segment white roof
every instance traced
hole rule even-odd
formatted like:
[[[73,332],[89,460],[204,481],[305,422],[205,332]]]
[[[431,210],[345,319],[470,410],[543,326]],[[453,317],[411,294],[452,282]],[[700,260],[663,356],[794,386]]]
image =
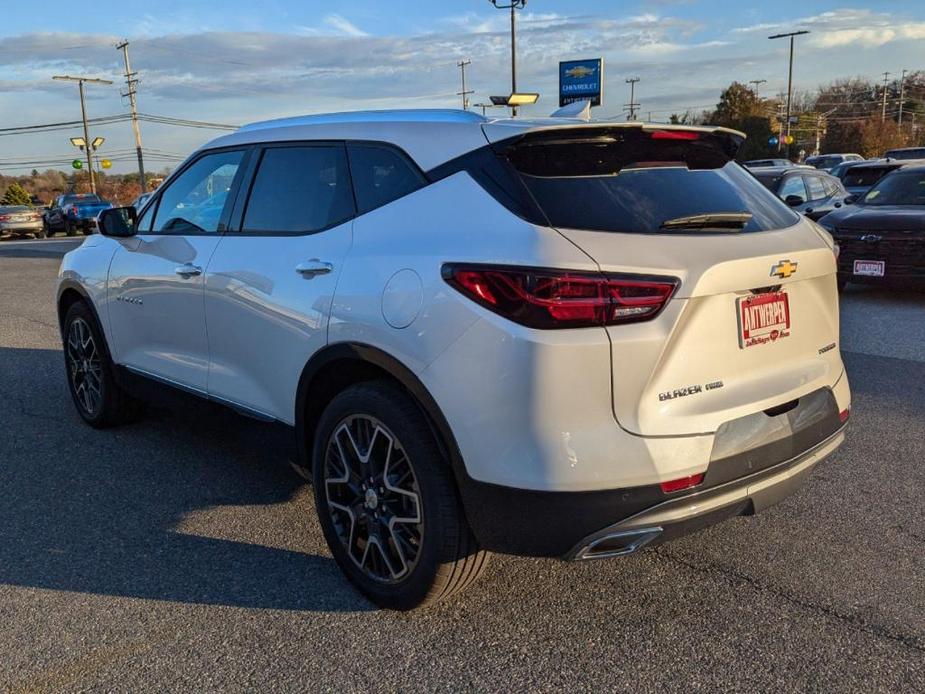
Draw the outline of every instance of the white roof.
[[[256,143],[307,140],[364,140],[389,142],[403,149],[426,171],[487,144],[530,131],[596,126],[639,127],[658,130],[673,129],[712,132],[720,131],[745,137],[742,133],[722,128],[600,121],[586,121],[578,118],[502,119],[488,119],[474,112],[449,109],[362,111],[299,116],[251,123],[230,134],[218,138],[207,144],[206,148]]]

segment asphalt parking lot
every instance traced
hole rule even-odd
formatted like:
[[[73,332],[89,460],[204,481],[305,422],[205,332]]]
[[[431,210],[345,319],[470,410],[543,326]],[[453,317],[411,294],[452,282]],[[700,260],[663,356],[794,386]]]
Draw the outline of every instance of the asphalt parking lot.
[[[262,426],[206,404],[181,411],[155,410],[135,425],[103,432],[84,427],[68,400],[53,301],[58,256],[72,241],[49,241],[0,244],[0,654],[0,691],[143,690],[527,690],[574,689],[600,691],[925,691],[925,295],[850,287],[843,297],[843,347],[855,402],[848,441],[835,457],[822,465],[799,493],[758,517],[738,519],[628,558],[586,564],[496,556],[485,577],[468,592],[441,606],[410,615],[377,611],[346,584],[331,559],[315,520],[311,491],[270,446]]]

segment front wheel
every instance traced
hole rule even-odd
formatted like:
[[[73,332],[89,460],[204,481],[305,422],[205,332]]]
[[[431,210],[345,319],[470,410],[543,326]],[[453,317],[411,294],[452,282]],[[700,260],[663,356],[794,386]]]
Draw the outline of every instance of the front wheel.
[[[312,467],[316,507],[325,538],[340,568],[365,596],[381,607],[405,610],[433,603],[466,588],[483,572],[489,555],[480,549],[467,524],[450,468],[419,408],[404,392],[384,380],[350,386],[335,397],[322,414],[314,441]]]
[[[63,333],[65,365],[70,393],[78,412],[87,424],[95,428],[105,428],[129,421],[138,415],[141,405],[122,390],[114,376],[114,367],[100,329],[92,312],[85,303],[79,301],[70,307],[65,317]]]

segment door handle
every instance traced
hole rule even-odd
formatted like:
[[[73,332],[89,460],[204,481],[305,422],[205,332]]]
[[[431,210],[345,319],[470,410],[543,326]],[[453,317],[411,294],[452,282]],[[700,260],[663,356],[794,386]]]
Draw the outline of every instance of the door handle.
[[[333,265],[315,258],[298,264],[295,269],[303,278],[310,279],[316,276],[330,273],[333,269]]]
[[[186,279],[195,276],[201,275],[202,271],[201,267],[193,265],[190,263],[186,263],[186,264],[176,267],[174,273]]]

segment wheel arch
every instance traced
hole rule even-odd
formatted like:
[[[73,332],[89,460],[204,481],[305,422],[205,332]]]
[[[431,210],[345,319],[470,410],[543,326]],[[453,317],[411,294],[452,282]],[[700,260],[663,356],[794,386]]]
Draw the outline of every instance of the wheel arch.
[[[399,360],[378,348],[363,343],[337,343],[326,347],[314,354],[304,368],[297,389],[295,409],[295,423],[300,462],[307,467],[311,467],[311,445],[314,439],[317,424],[324,409],[334,396],[348,386],[369,380],[386,379],[393,382],[409,395],[419,408],[445,457],[450,463],[457,481],[461,483],[466,474],[458,446],[447,421],[433,397],[417,376]]]

